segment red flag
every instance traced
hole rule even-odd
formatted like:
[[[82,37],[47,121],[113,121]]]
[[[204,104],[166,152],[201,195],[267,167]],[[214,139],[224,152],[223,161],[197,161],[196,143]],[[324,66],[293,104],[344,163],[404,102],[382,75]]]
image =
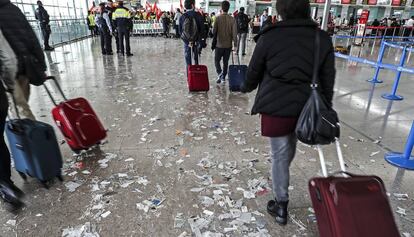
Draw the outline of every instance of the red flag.
[[[182,0],[180,0],[180,8],[182,12],[184,10],[184,6],[183,5]]]
[[[152,12],[157,13],[157,8],[158,10],[157,3],[158,2],[155,2],[151,11]]]
[[[152,9],[152,7],[150,3],[146,2],[146,9],[147,11],[151,11]]]

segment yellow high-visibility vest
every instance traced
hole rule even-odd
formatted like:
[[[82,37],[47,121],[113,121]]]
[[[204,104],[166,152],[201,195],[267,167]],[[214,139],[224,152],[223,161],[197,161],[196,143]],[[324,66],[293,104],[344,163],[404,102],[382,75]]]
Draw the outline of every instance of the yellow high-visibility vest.
[[[118,18],[127,18],[127,19],[131,18],[131,16],[128,10],[127,10],[123,8],[117,8],[113,13],[112,15],[112,19],[115,20]]]
[[[95,26],[96,25],[95,20],[95,16],[92,14],[88,15],[88,17],[90,26]]]

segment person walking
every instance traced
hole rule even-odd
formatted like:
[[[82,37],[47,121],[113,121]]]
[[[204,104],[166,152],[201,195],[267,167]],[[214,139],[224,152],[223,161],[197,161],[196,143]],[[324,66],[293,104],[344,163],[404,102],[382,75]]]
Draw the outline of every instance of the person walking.
[[[99,6],[99,11],[96,15],[95,21],[97,26],[99,30],[101,45],[101,51],[103,55],[113,55],[112,48],[111,35],[113,34],[113,30],[111,21],[109,17],[109,13],[106,9],[105,7],[105,3],[100,3]]]
[[[185,0],[184,5],[186,11],[181,17],[179,21],[179,30],[180,36],[183,41],[184,45],[184,54],[187,67],[193,63],[191,57],[192,55],[196,64],[198,64],[198,57],[200,52],[197,51],[198,47],[200,47],[203,33],[204,28],[203,25],[203,17],[199,13],[195,11],[195,0]]]
[[[36,119],[32,112],[28,103],[30,95],[30,90],[29,71],[34,69],[43,72],[45,72],[47,68],[43,51],[37,37],[25,16],[18,7],[11,3],[10,0],[0,0],[0,28],[15,54],[18,60],[18,71],[15,88],[13,92],[16,102],[16,104],[22,117],[34,120]]]
[[[174,26],[176,33],[176,38],[179,38],[180,36],[179,31],[179,27],[180,19],[182,15],[181,10],[178,8],[177,7],[176,12],[174,18],[175,25]]]
[[[239,54],[241,49],[242,53],[242,57],[246,55],[245,51],[246,47],[246,42],[247,36],[249,29],[249,24],[250,20],[248,16],[244,13],[245,11],[244,7],[241,7],[239,10],[239,14],[238,14],[236,19],[237,23],[237,32],[238,30],[237,39],[237,54]]]
[[[118,6],[114,12],[113,11],[112,19],[116,28],[117,34],[118,32],[119,48],[119,52],[123,55],[125,55],[125,51],[128,57],[134,55],[131,53],[130,42],[130,37],[131,25],[132,18],[131,20],[131,15],[128,9],[123,5],[123,1],[118,1]]]
[[[51,32],[51,28],[49,24],[50,22],[50,18],[48,13],[43,6],[43,4],[41,1],[37,1],[38,8],[36,9],[35,14],[35,18],[39,21],[43,37],[44,43],[44,50],[47,51],[53,51],[54,49],[49,44],[49,40]]]
[[[6,202],[11,204],[14,209],[18,209],[24,205],[20,199],[23,195],[23,193],[19,188],[15,186],[11,179],[11,165],[10,154],[4,139],[4,132],[8,110],[8,101],[6,91],[12,93],[14,87],[17,71],[18,62],[16,57],[8,42],[4,36],[0,29],[0,197]]]
[[[319,75],[319,84],[318,89],[328,104],[332,107],[333,91],[335,79],[335,59],[332,41],[327,32],[320,30],[317,25],[310,17],[311,9],[308,0],[277,0],[276,9],[282,20],[261,32],[255,39],[257,43],[248,68],[246,80],[241,88],[241,92],[250,92],[259,87],[252,110],[252,114],[261,114],[262,136],[270,138],[272,166],[272,183],[274,198],[268,202],[267,210],[281,226],[287,224],[289,196],[288,191],[290,177],[289,168],[295,155],[297,140],[295,133],[296,124],[301,112],[311,93],[313,67],[310,63],[314,62],[316,33],[320,35],[320,60],[318,65]]]
[[[87,22],[88,27],[91,33],[91,36],[94,37],[96,36],[96,28],[95,17],[96,17],[94,13],[92,11],[88,11]]]
[[[221,8],[223,13],[216,18],[215,24],[213,28],[213,34],[217,42],[214,49],[215,51],[215,63],[216,71],[218,75],[217,84],[224,83],[227,75],[228,68],[228,64],[232,50],[236,52],[237,44],[237,27],[235,19],[231,16],[228,13],[231,4],[227,1],[223,1],[221,4]],[[223,59],[223,69],[220,64]]]

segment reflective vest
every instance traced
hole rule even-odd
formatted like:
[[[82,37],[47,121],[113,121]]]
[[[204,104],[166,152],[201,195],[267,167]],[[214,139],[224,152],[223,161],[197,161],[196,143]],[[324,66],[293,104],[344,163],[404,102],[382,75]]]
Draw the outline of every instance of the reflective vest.
[[[96,25],[95,22],[95,16],[93,14],[89,14],[91,15],[88,15],[89,23],[90,26],[95,26]]]
[[[131,16],[127,8],[117,8],[112,14],[112,20],[113,20],[116,27],[122,29],[124,29],[129,28],[130,24]]]

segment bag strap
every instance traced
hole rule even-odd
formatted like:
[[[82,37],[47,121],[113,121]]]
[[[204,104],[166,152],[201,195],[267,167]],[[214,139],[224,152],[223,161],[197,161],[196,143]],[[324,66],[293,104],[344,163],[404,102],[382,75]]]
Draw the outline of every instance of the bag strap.
[[[318,81],[319,73],[319,68],[320,50],[320,33],[318,27],[316,30],[315,38],[315,42],[314,49],[315,47],[314,60],[314,65],[313,69],[312,82],[311,86],[314,90],[315,89],[318,87],[319,79]]]

